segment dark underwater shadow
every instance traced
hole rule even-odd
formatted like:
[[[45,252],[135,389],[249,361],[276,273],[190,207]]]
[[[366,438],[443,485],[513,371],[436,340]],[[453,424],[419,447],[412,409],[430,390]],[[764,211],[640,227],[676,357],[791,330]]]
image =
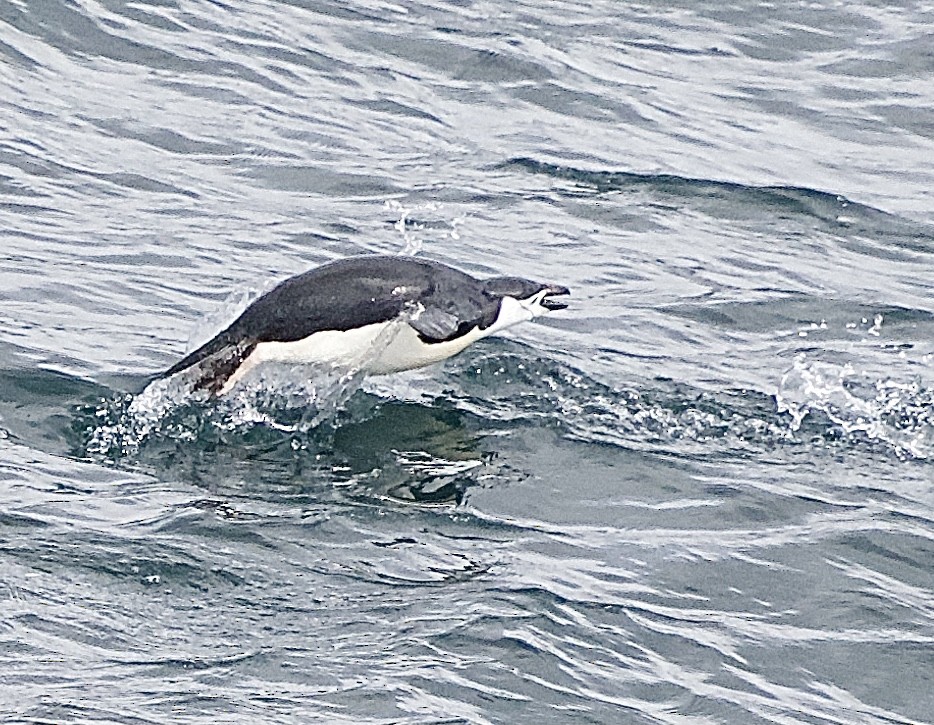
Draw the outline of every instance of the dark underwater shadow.
[[[142,432],[136,425],[131,408],[135,395],[111,392],[105,388],[83,386],[62,399],[64,410],[74,412],[69,425],[66,416],[59,420],[52,437],[60,436],[69,456],[89,461],[150,474],[162,480],[182,480],[200,487],[212,495],[302,499],[309,495],[325,501],[339,491],[339,498],[383,498],[419,504],[458,504],[496,457],[484,441],[484,420],[458,409],[443,397],[424,403],[381,398],[357,388],[339,402],[318,423],[307,425],[312,414],[307,407],[277,406],[277,397],[271,395],[262,411],[263,420],[240,419],[241,409],[225,401],[192,400],[172,409],[154,425],[147,421]]]
[[[477,473],[491,463],[496,455],[483,444],[482,421],[441,399],[428,404],[382,399],[357,389],[330,419],[306,431],[288,429],[302,411],[277,411],[275,425],[252,424],[232,425],[213,404],[195,401],[172,411],[158,426],[129,444],[119,436],[134,433],[128,410],[135,395],[125,390],[140,390],[149,379],[138,377],[111,378],[113,387],[57,371],[36,367],[0,368],[0,429],[11,441],[45,453],[146,474],[162,480],[183,480],[205,489],[212,496],[325,494],[337,487],[347,496],[378,497],[423,504],[461,503],[466,490],[477,483]],[[105,451],[100,446],[101,431],[109,428],[111,446]]]

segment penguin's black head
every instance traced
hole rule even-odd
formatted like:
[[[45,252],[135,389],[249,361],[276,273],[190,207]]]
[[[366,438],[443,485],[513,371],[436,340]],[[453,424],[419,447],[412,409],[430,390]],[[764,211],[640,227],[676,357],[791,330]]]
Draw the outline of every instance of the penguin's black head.
[[[498,299],[505,297],[510,297],[527,304],[534,303],[548,310],[566,309],[567,304],[551,298],[554,296],[569,295],[570,291],[565,286],[545,284],[518,277],[505,276],[492,278],[484,282],[484,293],[491,298]]]

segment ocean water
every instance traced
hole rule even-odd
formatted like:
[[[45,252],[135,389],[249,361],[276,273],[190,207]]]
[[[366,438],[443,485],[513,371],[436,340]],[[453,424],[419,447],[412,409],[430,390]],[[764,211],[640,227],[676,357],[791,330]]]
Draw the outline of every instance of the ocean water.
[[[0,721],[14,723],[610,723],[835,725],[934,722],[934,5],[922,3],[626,3],[0,0]],[[234,400],[211,403],[147,384],[274,282],[332,259],[367,252],[419,254],[479,275],[518,274],[571,287],[570,308],[481,343],[437,367],[377,380],[285,368]]]

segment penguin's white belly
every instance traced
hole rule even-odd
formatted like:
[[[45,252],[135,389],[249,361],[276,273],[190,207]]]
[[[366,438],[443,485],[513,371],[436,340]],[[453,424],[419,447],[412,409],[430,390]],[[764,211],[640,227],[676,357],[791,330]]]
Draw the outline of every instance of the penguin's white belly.
[[[378,351],[364,366],[367,373],[376,375],[393,373],[422,367],[442,361],[460,352],[476,341],[487,335],[488,331],[474,328],[464,335],[453,340],[429,344],[422,341],[417,332],[409,324],[398,324],[398,330],[389,332],[392,336],[381,350],[378,341],[376,347]]]
[[[345,331],[330,330],[317,332],[303,339],[291,342],[260,342],[226,382],[220,392],[225,395],[253,368],[264,362],[317,365],[363,370],[366,374],[381,375],[418,368],[442,361],[460,352],[492,331],[476,328],[453,340],[431,344],[423,342],[411,326],[399,320],[377,323]]]
[[[265,362],[318,365],[360,370],[367,374],[380,375],[418,368],[442,361],[460,352],[478,340],[524,321],[532,319],[546,311],[539,303],[545,295],[544,290],[532,299],[522,302],[507,296],[502,298],[498,315],[494,323],[485,329],[475,327],[465,334],[452,340],[435,343],[424,343],[417,331],[401,318],[343,331],[332,330],[320,331],[300,340],[289,342],[260,342],[224,385],[219,393],[226,394],[254,367]]]

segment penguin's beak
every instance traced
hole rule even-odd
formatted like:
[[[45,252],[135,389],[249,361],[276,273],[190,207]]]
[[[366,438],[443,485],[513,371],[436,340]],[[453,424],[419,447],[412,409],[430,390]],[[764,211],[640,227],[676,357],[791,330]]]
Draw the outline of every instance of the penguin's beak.
[[[568,304],[551,298],[554,296],[570,295],[569,289],[563,286],[555,285],[550,285],[545,287],[545,293],[540,302],[542,306],[551,311],[567,308]]]

